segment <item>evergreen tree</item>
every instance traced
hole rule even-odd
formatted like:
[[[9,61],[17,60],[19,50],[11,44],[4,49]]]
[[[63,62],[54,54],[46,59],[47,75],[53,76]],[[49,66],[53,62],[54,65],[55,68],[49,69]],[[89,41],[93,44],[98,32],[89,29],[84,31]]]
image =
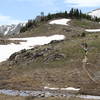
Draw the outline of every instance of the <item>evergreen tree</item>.
[[[53,18],[51,14],[50,13],[47,15],[47,19],[50,20]]]
[[[80,10],[76,9],[76,18],[79,18],[79,11]]]
[[[69,13],[69,17],[71,17],[72,18],[74,13],[74,9],[72,7]]]
[[[79,14],[80,20],[82,17],[82,11],[80,9]]]
[[[72,18],[79,19],[86,19],[98,22],[100,22],[100,18],[95,17],[93,18],[89,15],[82,13],[82,11],[78,9],[71,8],[71,9],[68,14],[67,11],[63,12],[59,12],[54,14],[50,14],[50,13],[46,16],[44,16],[44,12],[41,12],[41,20],[38,22],[37,22],[34,20],[28,20],[28,21],[25,26],[21,28],[20,32],[24,32],[33,27],[37,27],[39,24],[40,23],[43,21],[43,22],[46,21],[50,20],[56,18],[54,19],[59,18],[70,18],[74,19]],[[84,36],[84,33],[81,35]]]
[[[66,18],[68,18],[68,14],[67,11],[65,11],[64,16]]]

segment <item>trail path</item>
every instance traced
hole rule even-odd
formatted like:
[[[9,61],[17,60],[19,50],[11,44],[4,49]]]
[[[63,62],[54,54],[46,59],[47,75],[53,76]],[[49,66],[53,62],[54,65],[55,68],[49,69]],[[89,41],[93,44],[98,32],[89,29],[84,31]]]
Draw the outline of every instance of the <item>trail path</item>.
[[[82,59],[83,64],[82,65],[83,69],[88,76],[90,80],[91,80],[96,83],[97,83],[95,80],[90,74],[86,67],[87,67],[88,61],[87,53],[89,52],[85,52],[85,55],[83,61]]]

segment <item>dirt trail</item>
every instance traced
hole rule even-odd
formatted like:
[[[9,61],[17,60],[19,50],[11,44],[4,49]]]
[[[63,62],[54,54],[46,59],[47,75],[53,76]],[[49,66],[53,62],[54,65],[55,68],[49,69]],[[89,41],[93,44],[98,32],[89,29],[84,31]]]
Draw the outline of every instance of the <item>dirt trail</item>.
[[[88,51],[86,51],[85,54],[83,61],[82,59],[83,64],[83,66],[82,64],[83,69],[88,76],[90,80],[91,80],[95,83],[97,83],[93,77],[91,76],[89,72],[86,68],[86,67],[88,63],[88,56],[87,58]]]

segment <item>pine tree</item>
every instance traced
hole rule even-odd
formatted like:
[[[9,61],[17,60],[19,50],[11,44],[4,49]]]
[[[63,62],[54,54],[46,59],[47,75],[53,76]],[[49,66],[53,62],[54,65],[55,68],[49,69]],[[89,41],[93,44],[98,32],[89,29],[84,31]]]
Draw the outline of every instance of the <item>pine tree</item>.
[[[52,19],[52,15],[49,13],[47,16],[48,21],[49,20]]]
[[[82,17],[82,11],[80,9],[79,16],[81,20]]]
[[[67,11],[65,11],[64,16],[66,18],[68,18],[68,14]]]
[[[69,13],[69,17],[71,17],[72,18],[74,13],[74,9],[72,7]]]

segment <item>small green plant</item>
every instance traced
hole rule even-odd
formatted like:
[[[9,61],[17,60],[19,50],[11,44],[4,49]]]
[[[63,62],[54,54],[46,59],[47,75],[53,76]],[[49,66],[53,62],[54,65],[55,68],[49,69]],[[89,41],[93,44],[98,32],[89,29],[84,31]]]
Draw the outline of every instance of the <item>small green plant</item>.
[[[84,31],[82,34],[81,32],[81,37],[86,37],[86,33]]]
[[[95,38],[98,38],[100,36],[96,35],[95,34]]]

